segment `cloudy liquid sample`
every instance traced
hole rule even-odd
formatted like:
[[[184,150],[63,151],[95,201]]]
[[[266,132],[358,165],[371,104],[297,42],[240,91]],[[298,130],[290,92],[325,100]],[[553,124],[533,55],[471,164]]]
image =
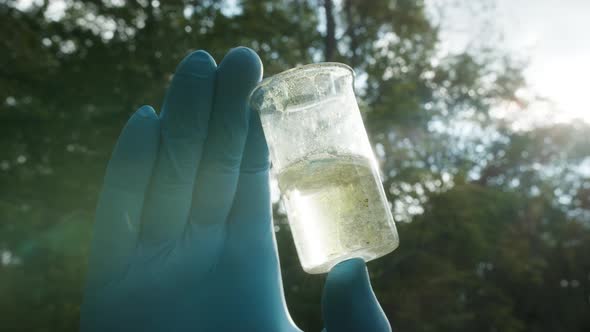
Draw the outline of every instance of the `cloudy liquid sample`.
[[[358,257],[368,261],[384,255],[394,250],[398,245],[397,233],[387,201],[375,167],[373,167],[369,158],[356,155],[339,155],[323,153],[307,156],[283,168],[277,175],[279,186],[285,198],[285,203],[295,244],[302,267],[307,273],[326,273],[336,264],[349,258]]]
[[[379,176],[378,170],[353,89],[354,74],[351,68],[343,64],[333,63],[318,63],[291,69],[266,79],[257,86],[250,96],[250,106],[258,111],[271,157],[273,172],[277,177],[300,262],[304,270],[309,273],[326,273],[336,264],[349,258],[361,258],[368,261],[389,253],[398,246],[398,236]]]

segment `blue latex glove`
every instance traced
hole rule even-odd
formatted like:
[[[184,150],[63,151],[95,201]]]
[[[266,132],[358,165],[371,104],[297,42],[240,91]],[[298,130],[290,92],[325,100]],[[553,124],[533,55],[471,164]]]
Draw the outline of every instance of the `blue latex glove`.
[[[246,47],[230,50],[218,67],[208,52],[200,51],[190,54],[178,66],[159,117],[151,107],[145,105],[133,115],[122,132],[109,163],[97,209],[85,296],[81,311],[81,331],[300,331],[289,317],[284,298],[277,250],[271,219],[268,152],[258,116],[247,107],[248,95],[262,77],[262,65],[256,53]],[[389,331],[390,327],[371,289],[366,268],[362,259],[340,263],[328,275],[322,302],[326,331]]]

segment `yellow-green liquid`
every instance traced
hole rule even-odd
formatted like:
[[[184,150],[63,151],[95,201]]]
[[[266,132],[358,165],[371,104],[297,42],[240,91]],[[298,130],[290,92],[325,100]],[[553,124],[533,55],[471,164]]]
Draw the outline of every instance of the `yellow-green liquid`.
[[[368,261],[384,255],[394,250],[398,245],[398,237],[394,222],[376,169],[368,158],[354,155],[340,155],[319,154],[309,156],[284,168],[278,175],[279,186],[284,195],[289,221],[301,264],[307,273],[326,273],[336,264],[349,258],[358,257]]]

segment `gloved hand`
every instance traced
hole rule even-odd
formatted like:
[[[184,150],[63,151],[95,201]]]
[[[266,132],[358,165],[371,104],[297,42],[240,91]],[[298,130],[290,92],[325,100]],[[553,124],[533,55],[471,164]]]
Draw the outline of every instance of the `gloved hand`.
[[[291,319],[286,307],[271,217],[268,152],[258,116],[247,105],[248,96],[262,76],[262,65],[256,53],[245,47],[230,50],[218,67],[208,53],[200,51],[190,54],[178,66],[159,117],[151,107],[145,105],[133,115],[122,132],[109,163],[98,205],[85,294],[81,312],[81,331],[300,331]],[[336,266],[328,275],[322,302],[326,331],[389,331],[390,327],[372,291],[364,261],[351,259]]]

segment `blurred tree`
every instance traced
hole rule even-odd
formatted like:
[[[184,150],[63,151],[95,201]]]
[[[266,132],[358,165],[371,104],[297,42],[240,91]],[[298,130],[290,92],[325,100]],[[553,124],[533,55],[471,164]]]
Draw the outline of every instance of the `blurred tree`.
[[[94,206],[107,159],[126,118],[141,104],[158,105],[177,62],[195,47],[209,50],[218,61],[230,46],[244,45],[255,49],[264,61],[266,76],[300,64],[324,60],[348,62],[357,72],[357,87],[365,122],[383,170],[385,187],[399,225],[401,247],[395,252],[370,264],[376,290],[396,330],[455,331],[466,330],[515,331],[590,331],[590,148],[587,124],[552,125],[528,131],[514,131],[509,124],[491,118],[491,110],[502,102],[520,102],[514,93],[523,86],[522,63],[494,48],[475,48],[452,54],[442,53],[438,27],[422,1],[396,0],[194,1],[104,0],[32,1],[0,0],[0,172],[0,326],[17,331],[77,331],[77,319]],[[296,322],[308,332],[322,327],[319,302],[323,278],[302,273],[279,203],[275,213],[287,300]]]

